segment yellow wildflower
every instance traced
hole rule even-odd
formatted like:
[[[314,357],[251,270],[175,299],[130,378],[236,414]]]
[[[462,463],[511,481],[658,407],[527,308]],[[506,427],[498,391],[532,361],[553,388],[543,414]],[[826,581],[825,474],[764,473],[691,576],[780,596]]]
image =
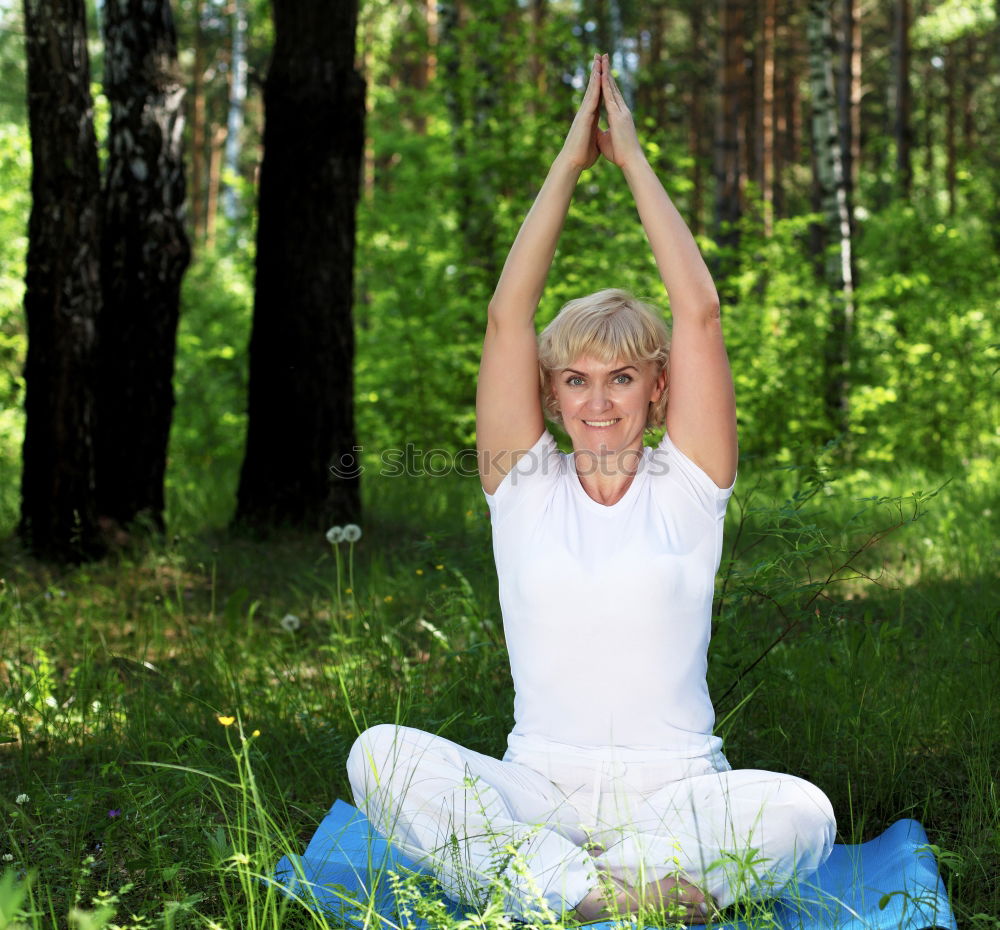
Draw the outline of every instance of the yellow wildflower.
[[[235,721],[235,717],[232,716],[218,715],[217,718],[218,721],[222,726],[227,727],[231,726]]]

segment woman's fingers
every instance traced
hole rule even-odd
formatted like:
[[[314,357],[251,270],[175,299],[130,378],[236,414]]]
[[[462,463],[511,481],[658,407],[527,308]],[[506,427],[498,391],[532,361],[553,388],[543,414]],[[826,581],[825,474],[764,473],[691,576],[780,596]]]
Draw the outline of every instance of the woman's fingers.
[[[602,89],[604,92],[606,106],[610,103],[614,103],[618,108],[627,110],[627,106],[611,72],[609,56],[605,54],[602,59],[601,77],[602,81]]]
[[[595,55],[589,81],[585,93],[583,105],[593,105],[598,102],[601,94],[601,61],[600,56]]]

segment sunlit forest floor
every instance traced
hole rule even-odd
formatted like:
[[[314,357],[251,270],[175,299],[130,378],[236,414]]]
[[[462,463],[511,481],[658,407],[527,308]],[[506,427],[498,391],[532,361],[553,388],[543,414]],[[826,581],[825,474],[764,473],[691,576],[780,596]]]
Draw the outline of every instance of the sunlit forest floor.
[[[501,754],[511,719],[512,696],[501,635],[486,509],[475,479],[370,480],[362,539],[332,547],[321,533],[260,540],[201,531],[128,547],[100,564],[57,571],[34,563],[8,541],[0,554],[7,568],[0,597],[3,715],[0,719],[0,856],[20,882],[0,884],[0,914],[20,892],[37,926],[97,926],[320,927],[327,919],[277,895],[259,882],[284,852],[299,852],[334,799],[350,797],[343,766],[359,728],[394,720],[438,732],[481,751]],[[997,792],[1000,649],[1000,591],[995,581],[998,483],[981,472],[935,477],[909,472],[808,481],[795,471],[759,471],[748,464],[730,510],[720,603],[709,677],[728,757],[735,766],[786,770],[816,781],[835,803],[841,843],[867,840],[901,817],[914,817],[926,825],[962,928],[1000,926],[1000,799]],[[795,627],[752,672],[737,679],[790,621]],[[808,581],[825,578],[847,559],[851,564],[823,588]],[[903,524],[850,560],[851,553],[896,524]],[[768,600],[747,594],[764,585]]]

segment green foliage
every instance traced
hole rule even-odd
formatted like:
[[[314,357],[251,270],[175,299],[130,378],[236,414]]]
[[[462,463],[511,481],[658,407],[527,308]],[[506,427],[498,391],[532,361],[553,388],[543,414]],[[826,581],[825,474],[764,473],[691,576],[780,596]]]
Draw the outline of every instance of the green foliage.
[[[0,528],[11,526],[19,513],[18,493],[20,485],[20,454],[23,437],[24,421],[22,406],[24,389],[22,370],[26,347],[26,332],[21,308],[24,288],[24,267],[27,248],[27,231],[30,208],[30,144],[27,128],[13,123],[0,123]]]
[[[996,394],[997,344],[1000,340],[1000,264],[986,227],[972,217],[960,225],[945,222],[926,207],[894,206],[865,222],[859,244],[861,263],[856,342],[855,387],[852,396],[852,428],[861,458],[868,461],[899,460],[951,469],[977,456],[991,456],[997,448]]]
[[[252,308],[252,259],[239,256],[229,257],[211,254],[203,256],[190,268],[184,280],[174,379],[176,399],[168,457],[167,506],[169,523],[177,530],[225,525],[233,510],[246,429],[247,356]]]
[[[987,34],[996,23],[997,13],[995,3],[990,0],[944,0],[915,22],[911,30],[911,42],[915,48],[924,48],[942,43],[949,43],[971,34]]]

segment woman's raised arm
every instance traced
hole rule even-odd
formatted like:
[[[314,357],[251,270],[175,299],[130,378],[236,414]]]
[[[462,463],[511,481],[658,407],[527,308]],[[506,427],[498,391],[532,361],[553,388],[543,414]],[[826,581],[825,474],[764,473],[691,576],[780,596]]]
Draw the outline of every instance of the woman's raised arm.
[[[695,462],[721,487],[728,487],[735,477],[738,457],[734,387],[723,339],[718,295],[713,280],[694,239],[647,160],[638,139],[630,112],[611,74],[608,59],[605,55],[602,64],[602,91],[609,129],[598,136],[600,152],[621,168],[630,187],[663,283],[667,289],[673,322],[669,365],[667,429],[673,443]]]
[[[477,392],[477,447],[482,487],[492,495],[519,456],[531,448],[543,432],[543,416],[539,392],[537,347],[534,317],[552,261],[572,195],[581,172],[592,165],[598,156],[597,141],[601,59],[596,56],[584,99],[565,140],[511,248],[489,307]]]

